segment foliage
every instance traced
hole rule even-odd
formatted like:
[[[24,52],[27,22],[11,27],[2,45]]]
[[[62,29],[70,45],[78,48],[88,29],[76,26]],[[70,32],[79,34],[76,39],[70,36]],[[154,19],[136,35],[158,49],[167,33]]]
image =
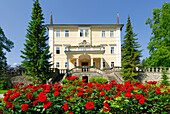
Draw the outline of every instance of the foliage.
[[[170,27],[169,23],[170,17],[170,2],[166,3],[164,3],[160,9],[158,8],[153,9],[152,13],[153,15],[153,19],[149,18],[146,20],[146,24],[150,25],[150,27],[152,30],[152,38],[151,36],[150,41],[147,48],[149,49],[149,53],[150,55],[146,60],[145,62],[147,66],[155,66],[166,67],[170,67],[170,33]]]
[[[5,69],[3,69],[6,64],[6,56],[5,58],[6,52],[4,52],[4,50],[8,52],[10,52],[13,47],[14,47],[14,43],[8,39],[7,38],[4,33],[1,27],[0,28],[0,71],[3,70]]]
[[[142,47],[138,44],[137,40],[138,39],[134,37],[138,36],[134,33],[133,34],[132,28],[133,28],[131,24],[130,18],[128,15],[128,18],[126,26],[126,36],[125,34],[122,46],[122,68],[124,68],[120,71],[122,72],[121,75],[123,76],[124,80],[134,80],[134,78],[133,77],[138,75],[139,74],[135,73],[135,69],[139,63],[141,55],[142,50],[138,50],[138,48]]]
[[[8,80],[8,78],[5,73],[5,72],[1,74],[0,77],[0,88],[1,90],[5,90],[10,89],[11,86]]]
[[[63,80],[63,84],[71,84],[75,83],[79,81],[79,82],[83,82],[82,81],[80,78],[73,76],[71,77],[69,77]]]
[[[34,113],[63,114],[61,113],[70,114],[95,114],[111,113],[122,114],[122,112],[129,113],[140,113],[138,114],[147,113],[161,113],[168,114],[170,109],[170,105],[169,98],[170,90],[166,86],[162,85],[160,87],[156,86],[157,82],[153,81],[147,82],[147,80],[145,85],[141,83],[132,81],[132,82],[129,81],[124,84],[118,84],[113,80],[107,84],[94,82],[88,83],[80,82],[78,81],[74,83],[70,84],[62,85],[62,86],[58,83],[51,85],[43,84],[45,85],[36,85],[30,84],[23,87],[23,83],[15,85],[15,90],[10,90],[6,93],[4,93],[4,97],[1,108],[8,113]],[[72,80],[72,78],[69,79]]]
[[[97,78],[93,78],[89,79],[89,82],[97,81],[95,82],[99,83],[104,83],[105,81],[105,84],[108,80],[102,77],[95,77]]]
[[[168,85],[169,83],[168,79],[169,79],[167,75],[167,71],[163,70],[162,73],[162,78],[160,79],[163,79],[161,83],[163,85]]]
[[[35,82],[37,79],[39,83],[40,80],[41,81],[45,84],[48,76],[48,69],[49,69],[51,65],[49,61],[48,61],[51,56],[51,54],[49,54],[49,47],[47,43],[48,37],[49,36],[45,35],[46,31],[46,28],[44,24],[42,10],[38,1],[39,0],[36,0],[33,5],[33,9],[31,19],[32,19],[28,27],[26,37],[28,39],[24,40],[26,41],[24,51],[21,51],[23,55],[20,56],[25,60],[23,61],[22,62],[24,67],[27,69],[28,73],[27,75],[32,76]]]

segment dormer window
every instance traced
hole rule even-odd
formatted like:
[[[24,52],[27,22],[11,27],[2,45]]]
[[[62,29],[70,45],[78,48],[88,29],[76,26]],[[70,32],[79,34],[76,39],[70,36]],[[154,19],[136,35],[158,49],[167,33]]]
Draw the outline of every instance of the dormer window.
[[[89,28],[80,27],[82,28],[79,29],[80,35],[80,37],[89,37]]]

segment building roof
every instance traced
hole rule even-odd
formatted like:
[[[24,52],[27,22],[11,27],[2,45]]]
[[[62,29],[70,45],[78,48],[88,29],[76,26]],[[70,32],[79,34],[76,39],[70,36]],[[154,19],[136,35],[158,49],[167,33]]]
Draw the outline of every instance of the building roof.
[[[125,25],[123,24],[46,24],[47,28],[54,26],[63,26],[61,25],[66,26],[75,26],[73,25],[78,26],[92,26],[96,25],[105,26],[109,26],[107,25],[111,26],[109,25],[114,26],[120,26],[122,30],[122,27]]]

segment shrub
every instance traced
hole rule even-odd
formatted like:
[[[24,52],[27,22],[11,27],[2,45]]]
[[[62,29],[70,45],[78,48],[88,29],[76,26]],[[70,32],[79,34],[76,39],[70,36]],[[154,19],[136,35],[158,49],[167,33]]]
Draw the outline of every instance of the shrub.
[[[22,84],[18,84],[15,86],[15,90],[10,90],[3,95],[5,96],[3,100],[2,106],[1,106],[5,113],[36,113],[59,114],[69,114],[73,113],[78,114],[96,114],[113,113],[118,114],[127,113],[131,114],[132,113],[139,113],[137,114],[146,113],[169,113],[170,107],[169,97],[170,91],[166,86],[162,86],[158,87],[157,86],[155,81],[146,82],[145,85],[141,83],[132,81],[132,82],[129,81],[123,84],[118,84],[113,80],[107,84],[102,83],[98,83],[94,81],[90,83],[78,82],[80,81],[74,82],[79,78],[71,78],[71,77],[67,80],[74,80],[72,84],[65,84],[61,86],[59,83],[52,85],[46,85],[48,84],[40,85],[36,85],[30,84],[23,87]]]
[[[97,78],[93,78],[89,79],[89,82],[97,81],[95,82],[99,83],[103,83],[108,81],[108,80],[102,77],[95,77]]]
[[[83,81],[79,78],[74,76],[71,76],[67,77],[67,78],[63,80],[63,84],[71,84],[75,83],[79,81],[80,82],[81,82]]]
[[[162,78],[160,79],[163,79],[161,83],[163,85],[165,85],[169,84],[168,78],[169,79],[166,73],[168,72],[163,70],[162,73]]]

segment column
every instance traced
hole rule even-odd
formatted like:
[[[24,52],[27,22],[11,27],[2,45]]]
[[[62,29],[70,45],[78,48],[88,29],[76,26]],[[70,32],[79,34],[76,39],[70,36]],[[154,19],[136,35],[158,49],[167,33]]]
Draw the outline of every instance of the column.
[[[79,66],[79,58],[76,58],[76,66]]]
[[[101,71],[103,68],[103,58],[101,58]]]
[[[69,57],[67,57],[67,70],[69,70]]]
[[[76,66],[79,66],[79,58],[76,58]],[[79,69],[78,67],[77,70]]]
[[[91,66],[93,66],[93,58],[91,58]]]
[[[49,49],[49,53],[52,53],[51,56],[51,58],[49,58],[49,62],[50,62],[54,63],[53,59],[54,61],[53,56],[54,58],[53,54],[54,43],[53,36],[53,28],[51,27],[49,27],[49,44],[50,48]],[[55,68],[53,64],[50,68]]]

